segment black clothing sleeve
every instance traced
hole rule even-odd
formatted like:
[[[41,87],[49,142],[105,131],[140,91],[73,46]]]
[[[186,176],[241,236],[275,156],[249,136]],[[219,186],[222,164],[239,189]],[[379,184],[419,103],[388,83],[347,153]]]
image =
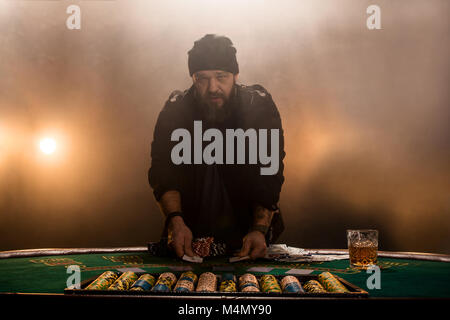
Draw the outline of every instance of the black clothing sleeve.
[[[278,159],[279,167],[277,173],[273,175],[259,175],[259,181],[258,179],[255,198],[255,202],[270,210],[277,210],[281,189],[284,182],[284,165],[283,161],[285,156],[284,145],[284,135],[280,115],[271,97],[267,107],[267,116],[265,126],[268,129],[279,129],[279,142]],[[270,143],[270,139],[268,136],[268,150],[271,150]]]
[[[171,190],[175,190],[181,192],[179,169],[171,160],[171,152],[172,148],[175,143],[171,141],[171,135],[174,130],[181,127],[180,124],[180,120],[182,116],[179,111],[179,105],[176,100],[178,92],[174,92],[170,96],[163,109],[160,113],[155,126],[152,144],[151,145],[151,166],[148,173],[148,179],[150,184],[153,189],[153,193],[157,201],[159,201],[164,193]]]

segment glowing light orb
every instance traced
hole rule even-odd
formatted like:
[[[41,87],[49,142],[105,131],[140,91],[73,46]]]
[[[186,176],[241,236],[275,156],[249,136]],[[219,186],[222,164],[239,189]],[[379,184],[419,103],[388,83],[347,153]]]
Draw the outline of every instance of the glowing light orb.
[[[41,140],[39,145],[42,152],[46,154],[53,154],[56,149],[56,142],[54,139],[50,138],[45,138]]]

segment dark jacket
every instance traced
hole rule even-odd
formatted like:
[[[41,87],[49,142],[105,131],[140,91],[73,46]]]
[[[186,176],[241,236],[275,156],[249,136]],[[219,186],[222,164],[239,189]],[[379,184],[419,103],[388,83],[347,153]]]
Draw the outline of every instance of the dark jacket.
[[[270,243],[275,240],[284,228],[278,208],[279,195],[284,181],[283,171],[284,167],[283,160],[285,156],[283,131],[280,116],[270,94],[261,85],[245,86],[236,84],[227,106],[231,111],[230,115],[218,129],[224,133],[226,129],[257,129],[279,129],[280,136],[279,145],[279,169],[276,175],[260,175],[261,164],[248,164],[248,153],[244,164],[217,164],[210,166],[203,164],[188,164],[174,165],[171,159],[171,150],[179,141],[171,142],[171,134],[175,129],[184,128],[190,132],[193,142],[194,138],[193,125],[195,120],[203,120],[195,95],[193,86],[184,92],[174,91],[170,96],[159,116],[154,131],[154,138],[151,148],[152,161],[148,176],[157,202],[166,191],[173,190],[180,191],[182,208],[186,223],[191,229],[195,237],[207,236],[208,227],[223,223],[228,223],[228,235],[233,241],[226,241],[232,246],[241,246],[242,238],[247,232],[253,221],[253,207],[257,204],[272,210],[278,210],[272,222],[272,227],[267,239]],[[212,212],[202,212],[201,206],[205,201],[205,191],[210,199],[214,199],[215,195],[214,187],[209,188],[208,184],[211,176],[219,176],[232,209],[225,215],[230,216],[228,220],[221,222],[220,217],[215,216],[216,210]],[[202,146],[206,146],[209,142],[204,142]],[[203,132],[208,128],[203,125]],[[225,150],[225,133],[223,135]]]

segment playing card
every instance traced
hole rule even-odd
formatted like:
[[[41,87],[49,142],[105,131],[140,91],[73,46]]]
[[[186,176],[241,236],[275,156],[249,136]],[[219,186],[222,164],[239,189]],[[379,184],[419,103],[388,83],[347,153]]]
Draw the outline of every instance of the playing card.
[[[192,257],[185,255],[182,258],[182,260],[195,263],[202,263],[203,261],[204,260],[200,257],[194,256]]]
[[[243,257],[233,257],[229,259],[229,262],[232,263],[240,261],[249,260],[250,258],[250,256],[245,256]]]

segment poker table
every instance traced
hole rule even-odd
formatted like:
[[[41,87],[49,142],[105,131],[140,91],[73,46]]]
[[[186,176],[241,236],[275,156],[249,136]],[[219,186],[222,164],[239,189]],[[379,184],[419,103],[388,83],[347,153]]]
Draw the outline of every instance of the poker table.
[[[378,264],[381,272],[381,289],[371,289],[367,287],[367,279],[371,276],[364,270],[350,268],[348,259],[325,262],[307,263],[279,262],[267,260],[245,261],[230,264],[225,257],[205,258],[203,263],[199,264],[188,263],[174,258],[151,256],[144,247],[129,247],[125,248],[92,248],[24,250],[0,252],[0,292],[3,296],[10,295],[38,294],[43,295],[63,295],[68,276],[67,267],[77,265],[81,273],[81,281],[97,276],[107,270],[130,270],[140,272],[158,273],[191,269],[197,273],[209,271],[215,272],[228,271],[240,274],[248,272],[259,274],[288,275],[315,274],[328,271],[369,292],[368,299],[380,298],[450,298],[450,255],[395,252],[379,252]],[[315,252],[325,254],[345,254],[348,250],[312,250]]]
[[[350,268],[348,259],[311,263],[278,262],[271,260],[241,261],[231,264],[226,257],[206,257],[201,264],[190,263],[171,257],[160,257],[152,255],[143,247],[122,248],[88,248],[23,250],[0,252],[0,306],[6,306],[34,317],[37,310],[45,310],[56,315],[55,306],[60,310],[76,310],[79,315],[84,314],[105,318],[123,316],[163,314],[165,319],[235,319],[252,317],[260,319],[278,319],[289,318],[300,311],[303,317],[314,317],[320,314],[333,314],[341,312],[377,312],[381,310],[400,310],[404,316],[415,315],[421,310],[445,311],[450,300],[450,256],[438,254],[393,252],[378,252],[378,265],[380,269],[380,289],[368,288],[368,278],[372,275],[363,270]],[[88,283],[106,271],[160,274],[164,272],[180,273],[185,270],[191,270],[198,274],[209,271],[214,273],[229,272],[236,274],[251,273],[257,276],[270,273],[275,276],[294,275],[304,284],[304,277],[315,277],[326,270],[367,294],[361,296],[343,297],[338,294],[329,297],[276,294],[254,296],[237,293],[230,295],[220,293],[210,294],[194,293],[187,296],[178,296],[174,293],[155,295],[135,295],[127,293],[90,295],[68,294],[67,282],[74,265],[78,271],[82,282]],[[348,250],[310,250],[315,253],[336,255],[348,254]]]

